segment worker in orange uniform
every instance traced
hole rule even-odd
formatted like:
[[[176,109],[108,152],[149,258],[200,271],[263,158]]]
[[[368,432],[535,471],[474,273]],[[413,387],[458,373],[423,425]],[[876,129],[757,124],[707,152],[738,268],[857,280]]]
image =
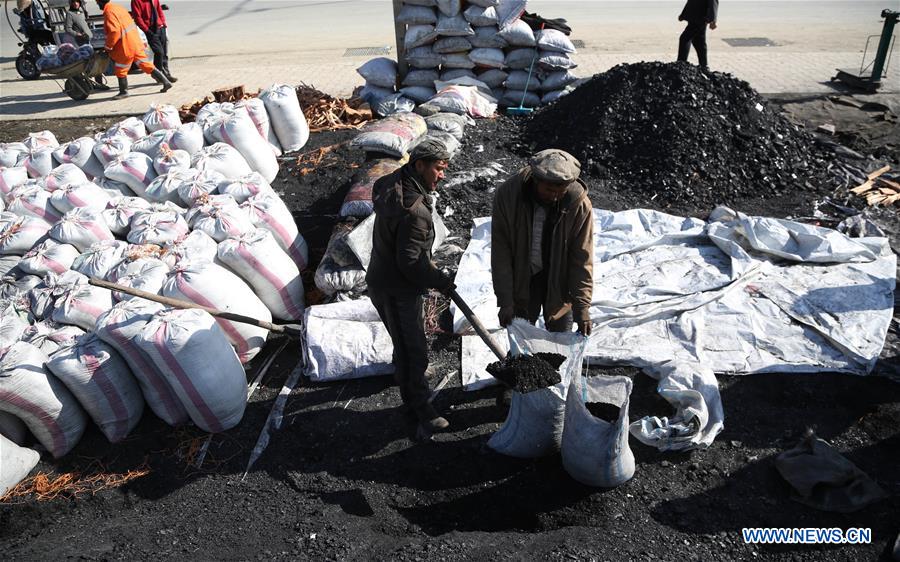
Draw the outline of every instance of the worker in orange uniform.
[[[161,93],[168,91],[173,85],[160,70],[156,69],[145,51],[144,45],[135,22],[124,8],[107,0],[97,0],[98,6],[102,9],[104,18],[104,26],[106,34],[106,49],[114,64],[115,74],[118,80],[119,92],[113,99],[120,99],[128,96],[128,86],[127,75],[132,65],[137,63],[142,71],[152,76],[155,81],[163,85]]]

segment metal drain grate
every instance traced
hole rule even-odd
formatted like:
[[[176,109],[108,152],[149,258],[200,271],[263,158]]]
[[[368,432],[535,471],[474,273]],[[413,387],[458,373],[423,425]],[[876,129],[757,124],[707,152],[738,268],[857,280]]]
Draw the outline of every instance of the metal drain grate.
[[[350,48],[346,49],[342,57],[359,57],[368,56],[385,55],[390,54],[392,47],[388,46],[382,46],[378,47],[372,47]]]
[[[572,42],[575,48],[579,49],[584,48],[585,48],[585,44],[583,40],[577,39],[573,39]]]
[[[723,38],[724,41],[733,47],[760,47],[779,46],[778,44],[767,38],[763,37],[749,37],[747,38]]]

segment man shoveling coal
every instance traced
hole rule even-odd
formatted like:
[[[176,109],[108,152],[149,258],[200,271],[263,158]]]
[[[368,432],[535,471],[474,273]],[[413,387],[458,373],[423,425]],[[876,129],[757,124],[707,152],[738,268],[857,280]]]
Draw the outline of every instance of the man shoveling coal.
[[[366,278],[370,298],[392,339],[395,376],[405,408],[418,419],[417,439],[426,440],[435,432],[449,427],[449,422],[438,414],[428,401],[431,392],[424,373],[429,365],[424,320],[423,297],[431,287],[448,293],[454,289],[453,279],[436,267],[432,260],[431,250],[435,234],[432,216],[433,204],[432,193],[443,176],[451,155],[443,141],[428,137],[412,151],[409,163],[398,170],[377,180],[373,188],[373,198],[376,215],[373,233],[373,248]]]

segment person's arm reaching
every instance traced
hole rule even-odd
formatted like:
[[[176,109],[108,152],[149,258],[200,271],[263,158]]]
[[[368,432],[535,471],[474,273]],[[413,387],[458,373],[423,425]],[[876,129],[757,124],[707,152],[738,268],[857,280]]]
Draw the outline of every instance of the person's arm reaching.
[[[414,210],[405,216],[398,229],[397,238],[396,258],[399,269],[408,280],[424,288],[434,288],[445,291],[453,285],[453,280],[435,266],[426,253],[429,228],[427,220],[420,216]]]
[[[579,225],[570,243],[570,248],[568,257],[568,271],[569,295],[573,304],[573,316],[580,332],[586,336],[591,334],[590,307],[592,302],[593,284],[593,219],[592,210],[589,202],[584,204],[588,209],[582,213],[583,222]]]

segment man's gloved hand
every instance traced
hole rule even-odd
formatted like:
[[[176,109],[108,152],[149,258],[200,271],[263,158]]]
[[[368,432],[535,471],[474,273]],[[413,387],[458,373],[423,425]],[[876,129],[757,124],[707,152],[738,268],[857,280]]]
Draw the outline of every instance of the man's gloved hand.
[[[578,332],[586,337],[591,335],[592,328],[592,324],[590,320],[589,320],[578,323]]]
[[[501,327],[505,327],[509,325],[512,321],[515,315],[513,306],[505,306],[500,308],[498,315],[498,319]]]

